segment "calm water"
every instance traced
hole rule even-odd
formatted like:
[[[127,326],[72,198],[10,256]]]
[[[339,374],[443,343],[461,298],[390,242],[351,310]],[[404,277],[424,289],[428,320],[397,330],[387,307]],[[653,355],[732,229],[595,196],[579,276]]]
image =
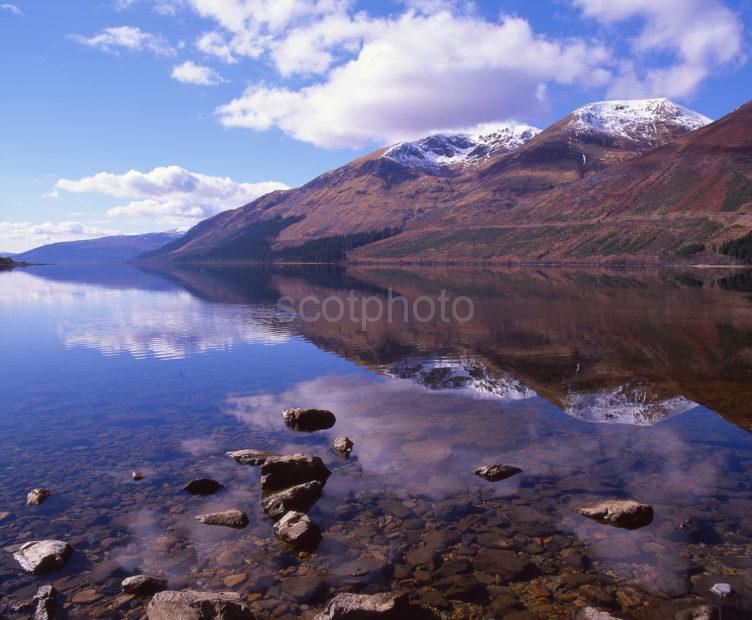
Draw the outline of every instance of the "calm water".
[[[207,270],[148,273],[129,268],[77,269],[37,267],[0,274],[0,472],[0,616],[25,617],[8,609],[8,603],[29,600],[41,583],[54,583],[63,594],[70,618],[143,617],[143,601],[120,595],[121,578],[139,572],[167,576],[172,587],[236,591],[247,597],[257,617],[310,617],[336,592],[401,590],[433,613],[455,618],[501,617],[528,609],[530,619],[567,617],[588,604],[623,618],[667,618],[709,602],[724,606],[723,618],[750,617],[752,515],[752,279],[744,274],[681,275],[633,272],[426,271],[307,269]],[[334,473],[310,516],[322,528],[323,540],[313,555],[296,555],[273,538],[272,521],[259,510],[259,469],[235,464],[224,452],[244,448],[320,454]],[[347,308],[349,294],[388,302],[389,290],[408,299],[467,296],[474,304],[473,319],[461,322],[399,315],[391,320],[302,320],[274,305],[282,295],[292,307],[331,299]],[[42,538],[68,539],[77,551],[66,569],[47,577],[31,577],[20,571],[10,554],[19,543]],[[579,517],[574,508],[596,500],[626,497],[653,504],[656,515],[651,526],[629,532]],[[306,435],[286,429],[279,412],[292,406],[328,408],[338,416],[334,429]],[[228,508],[245,509],[252,523],[242,531],[199,525],[195,514]],[[499,462],[521,466],[524,474],[491,484],[471,474],[477,466]],[[215,496],[196,498],[181,490],[187,480],[210,475],[226,485]],[[24,495],[32,487],[49,487],[54,495],[39,508],[26,508]],[[349,435],[356,444],[351,459],[341,460],[330,447],[337,435]],[[733,584],[736,594],[722,602],[708,591],[718,581]],[[143,481],[131,481],[132,469],[147,474]]]

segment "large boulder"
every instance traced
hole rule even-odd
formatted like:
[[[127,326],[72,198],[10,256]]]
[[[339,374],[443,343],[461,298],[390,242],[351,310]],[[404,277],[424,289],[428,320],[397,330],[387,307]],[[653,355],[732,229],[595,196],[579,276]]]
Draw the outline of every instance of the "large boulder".
[[[147,607],[147,616],[149,620],[251,620],[253,616],[249,609],[238,594],[230,592],[215,593],[187,590],[185,591],[165,591],[157,593],[152,599]]]
[[[57,540],[43,540],[41,541],[32,541],[22,544],[13,555],[24,570],[34,574],[46,574],[63,568],[67,563],[73,553],[73,549],[68,543]]]
[[[274,526],[274,533],[282,541],[300,549],[307,550],[311,550],[315,549],[321,539],[320,529],[311,520],[308,516],[300,512],[291,511],[285,514]]]
[[[275,456],[281,456],[277,453],[253,449],[245,449],[243,450],[231,451],[226,453],[227,455],[238,463],[243,465],[258,466],[262,465],[268,457]]]
[[[654,515],[653,507],[633,500],[608,500],[580,508],[576,511],[584,516],[605,524],[628,529],[635,529],[646,526],[652,522]]]
[[[167,581],[163,579],[140,574],[128,577],[122,581],[121,586],[123,592],[137,596],[148,596],[167,589]]]
[[[514,466],[502,464],[495,464],[488,466],[483,466],[473,471],[474,474],[489,481],[495,482],[504,480],[522,472],[522,469]]]
[[[215,493],[224,487],[224,485],[213,479],[209,478],[201,478],[192,480],[188,484],[187,483],[183,489],[194,495],[210,495]]]
[[[287,427],[297,431],[311,432],[328,429],[334,426],[336,422],[336,417],[331,411],[319,409],[311,409],[293,408],[284,410],[282,414],[285,423]]]
[[[269,495],[262,499],[262,509],[269,516],[275,519],[279,519],[288,512],[293,511],[307,513],[321,496],[323,489],[323,485],[320,481],[314,480],[285,489]]]
[[[331,472],[319,457],[306,454],[294,454],[286,456],[267,458],[261,467],[261,486],[264,493],[274,492],[307,482],[318,481],[324,484],[331,474]]]
[[[195,517],[196,521],[203,524],[228,527],[238,529],[244,529],[249,523],[247,515],[242,511],[235,509],[231,509],[226,511],[212,513],[200,514]]]
[[[409,617],[409,609],[408,600],[405,595],[398,595],[393,593],[365,594],[340,593],[329,602],[323,612],[319,613],[314,620],[373,620],[382,619],[401,620]]]
[[[52,494],[50,490],[42,488],[36,488],[30,490],[27,495],[27,500],[26,502],[28,506],[38,506],[45,502]]]

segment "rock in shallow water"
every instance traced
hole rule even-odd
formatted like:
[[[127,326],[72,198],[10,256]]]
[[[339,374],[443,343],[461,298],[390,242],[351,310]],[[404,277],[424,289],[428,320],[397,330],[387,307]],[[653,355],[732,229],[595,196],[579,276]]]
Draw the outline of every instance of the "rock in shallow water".
[[[138,596],[147,596],[166,589],[167,585],[166,580],[145,575],[134,575],[123,580],[121,584],[123,593],[132,594]]]
[[[492,482],[501,481],[513,476],[522,472],[520,468],[513,466],[501,464],[494,464],[496,465],[483,466],[473,471],[474,474],[487,480]]]
[[[51,495],[51,491],[47,489],[41,488],[36,488],[29,491],[26,502],[28,506],[38,506],[45,502]]]
[[[33,620],[54,620],[58,618],[57,591],[52,585],[42,585],[32,599],[35,604],[35,608]]]
[[[239,595],[231,592],[225,592],[219,593],[188,590],[184,591],[166,591],[158,593],[151,600],[147,608],[147,617],[151,620],[252,620],[253,616],[248,608]]]
[[[340,436],[335,439],[333,447],[336,453],[341,456],[345,457],[349,457],[354,447],[352,440],[346,436]]]
[[[62,568],[66,565],[72,554],[73,550],[68,543],[57,540],[43,540],[41,541],[31,541],[21,545],[13,555],[23,569],[34,574],[46,574]]]
[[[234,460],[239,464],[254,466],[262,466],[268,457],[276,456],[280,456],[278,453],[271,452],[253,449],[243,449],[245,450],[230,451],[225,454]]]
[[[632,500],[609,500],[581,508],[576,511],[582,515],[608,525],[630,529],[635,529],[646,526],[652,522],[654,514],[652,506]]]
[[[333,427],[336,422],[336,418],[332,412],[327,410],[315,409],[292,408],[284,410],[282,414],[285,423],[287,427],[297,431],[312,432],[319,430],[324,430]]]
[[[402,619],[409,617],[408,613],[409,609],[407,597],[403,595],[399,595],[392,593],[383,593],[370,595],[366,594],[359,594],[341,593],[334,597],[328,604],[324,610],[316,616],[314,620],[339,620]]]
[[[209,478],[200,478],[190,481],[183,489],[194,495],[209,495],[215,493],[224,487],[224,485],[213,479]]]
[[[331,474],[330,471],[319,457],[306,454],[294,454],[286,456],[267,458],[261,467],[261,487],[264,492],[274,492],[307,482],[318,481],[324,484]]]
[[[209,525],[221,526],[239,529],[245,528],[249,523],[247,515],[242,511],[235,509],[231,509],[226,511],[213,513],[209,513],[198,515],[195,518],[198,522]]]
[[[315,480],[294,486],[289,488],[272,494],[262,499],[262,509],[269,516],[275,519],[279,519],[288,512],[293,511],[307,513],[321,496],[323,489],[323,484]]]
[[[318,544],[321,539],[320,529],[311,520],[308,516],[300,512],[291,511],[285,514],[274,526],[274,533],[282,541],[304,550],[313,550]]]
[[[145,477],[143,473],[136,471],[132,471],[131,476],[132,480],[137,481],[143,480]]]

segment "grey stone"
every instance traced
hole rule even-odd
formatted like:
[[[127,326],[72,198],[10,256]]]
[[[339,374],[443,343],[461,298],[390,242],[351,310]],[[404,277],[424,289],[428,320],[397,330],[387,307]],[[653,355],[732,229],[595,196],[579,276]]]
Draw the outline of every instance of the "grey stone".
[[[45,502],[51,495],[51,491],[47,489],[41,488],[36,488],[28,491],[26,502],[28,506],[38,506]]]
[[[264,492],[273,492],[288,488],[292,486],[312,481],[318,481],[324,484],[331,474],[330,471],[319,457],[306,454],[294,454],[280,457],[268,457],[261,467],[261,487]]]
[[[190,481],[183,489],[194,495],[209,495],[215,493],[224,487],[224,485],[213,479],[209,478],[201,478]]]
[[[231,509],[226,511],[213,513],[209,513],[198,515],[195,518],[198,522],[209,525],[228,527],[238,529],[244,529],[249,523],[247,515],[242,511],[235,509]]]
[[[480,549],[475,558],[474,562],[476,570],[482,572],[492,575],[497,575],[507,581],[514,581],[525,580],[536,574],[537,571],[534,565],[519,557],[515,552],[508,550],[498,549],[490,547],[485,547]]]
[[[652,522],[654,514],[652,506],[632,500],[608,500],[588,506],[582,507],[577,510],[582,515],[602,523],[629,529],[635,529],[646,526]]]
[[[403,595],[398,595],[393,593],[363,594],[340,593],[331,600],[323,611],[316,616],[314,620],[374,620],[381,619],[394,620],[407,618],[409,609],[407,597]]]
[[[293,408],[284,410],[283,409],[282,416],[287,427],[297,431],[311,432],[328,429],[334,426],[336,422],[336,418],[331,411],[319,409],[313,409]]]
[[[232,451],[225,453],[238,463],[243,465],[258,466],[262,465],[268,457],[276,456],[280,456],[278,453],[271,452],[253,449],[243,449],[245,450]]]
[[[132,471],[131,476],[132,480],[137,481],[139,481],[145,478],[144,474],[141,474],[143,473],[136,471]]]
[[[41,541],[32,541],[22,544],[13,555],[24,570],[34,574],[46,574],[62,568],[66,565],[72,554],[73,550],[68,543],[57,540],[43,540]]]
[[[132,594],[138,596],[147,596],[166,589],[167,585],[167,581],[163,579],[149,576],[141,574],[128,577],[122,581],[121,586],[123,593]]]
[[[478,468],[473,471],[474,474],[487,480],[492,482],[501,481],[518,474],[523,470],[517,467],[503,464],[495,464],[488,466],[483,466]]]
[[[710,591],[716,595],[721,598],[726,598],[730,596],[733,592],[733,588],[730,584],[726,583],[716,583],[711,587]]]
[[[42,585],[33,598],[33,603],[35,603],[35,610],[33,616],[33,620],[54,620],[58,618],[57,591],[52,585]]]
[[[281,491],[272,494],[262,499],[262,508],[265,513],[272,518],[279,519],[288,512],[293,511],[307,513],[320,497],[323,490],[323,484],[318,481],[311,481],[296,485]]]
[[[231,592],[224,592],[218,593],[188,590],[184,591],[165,591],[157,593],[152,599],[147,607],[147,616],[149,620],[252,620],[253,616],[248,608],[239,595]]]
[[[274,533],[282,541],[302,549],[312,549],[316,547],[321,538],[321,534],[318,526],[313,523],[308,516],[300,512],[291,511],[285,514],[274,526]]]
[[[354,444],[350,438],[346,436],[340,436],[335,439],[334,444],[334,449],[336,453],[340,455],[348,458],[354,448]]]

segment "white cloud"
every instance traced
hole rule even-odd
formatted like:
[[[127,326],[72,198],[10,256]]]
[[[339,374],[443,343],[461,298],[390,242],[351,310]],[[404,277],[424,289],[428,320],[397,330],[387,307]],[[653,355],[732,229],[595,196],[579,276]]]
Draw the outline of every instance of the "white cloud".
[[[188,171],[178,166],[157,167],[149,172],[131,170],[124,174],[101,172],[78,180],[60,179],[54,189],[77,193],[92,193],[131,200],[126,205],[115,207],[106,212],[106,217],[126,217],[142,219],[147,218],[161,224],[174,225],[183,225],[191,224],[225,210],[239,207],[269,192],[289,188],[285,184],[273,181],[254,183],[238,183],[227,177],[216,177]]]
[[[636,18],[643,20],[642,30],[630,43],[637,56],[637,62],[624,60],[620,72],[612,84],[609,93],[616,97],[637,97],[650,96],[687,97],[693,95],[699,85],[717,69],[742,58],[743,26],[739,17],[717,0],[587,0],[572,0],[582,10],[584,15],[610,25]],[[655,52],[668,52],[676,58],[673,65],[656,67],[651,65]]]
[[[177,14],[184,5],[184,0],[149,0],[153,11],[159,14],[173,16]],[[143,0],[116,0],[115,5],[115,10],[122,11],[129,9]]]
[[[210,86],[219,84],[224,81],[220,75],[212,68],[195,64],[191,61],[187,61],[179,65],[174,66],[171,73],[171,77],[179,82],[198,85],[203,85]]]
[[[397,18],[369,20],[357,16],[322,39],[308,38],[297,46],[305,53],[289,53],[284,50],[307,32],[293,30],[285,40],[271,47],[282,74],[305,70],[324,70],[330,61],[325,55],[335,46],[363,37],[356,56],[330,70],[322,81],[299,89],[252,84],[242,96],[217,109],[222,124],[261,131],[276,127],[295,138],[326,147],[359,147],[375,142],[391,141],[418,136],[433,130],[448,129],[516,117],[527,117],[544,109],[546,83],[599,86],[611,77],[604,66],[611,59],[605,48],[576,39],[555,41],[535,34],[526,20],[504,16],[497,24],[473,17],[459,17],[446,11],[423,16],[410,11]],[[320,32],[319,24],[314,24],[308,31]]]
[[[5,3],[6,4],[0,4],[0,10],[9,12],[14,15],[19,17],[24,15],[22,11],[21,11],[19,7],[13,4],[9,4]]]
[[[70,39],[83,45],[111,53],[118,53],[119,49],[125,49],[136,52],[141,51],[149,51],[160,56],[175,56],[175,50],[162,35],[145,32],[136,27],[125,26],[105,28],[98,33],[90,37],[75,34],[69,35]]]
[[[100,228],[76,221],[65,221],[57,223],[47,222],[43,223],[0,221],[0,249],[6,251],[21,252],[48,243],[93,238],[119,233],[116,231]]]

